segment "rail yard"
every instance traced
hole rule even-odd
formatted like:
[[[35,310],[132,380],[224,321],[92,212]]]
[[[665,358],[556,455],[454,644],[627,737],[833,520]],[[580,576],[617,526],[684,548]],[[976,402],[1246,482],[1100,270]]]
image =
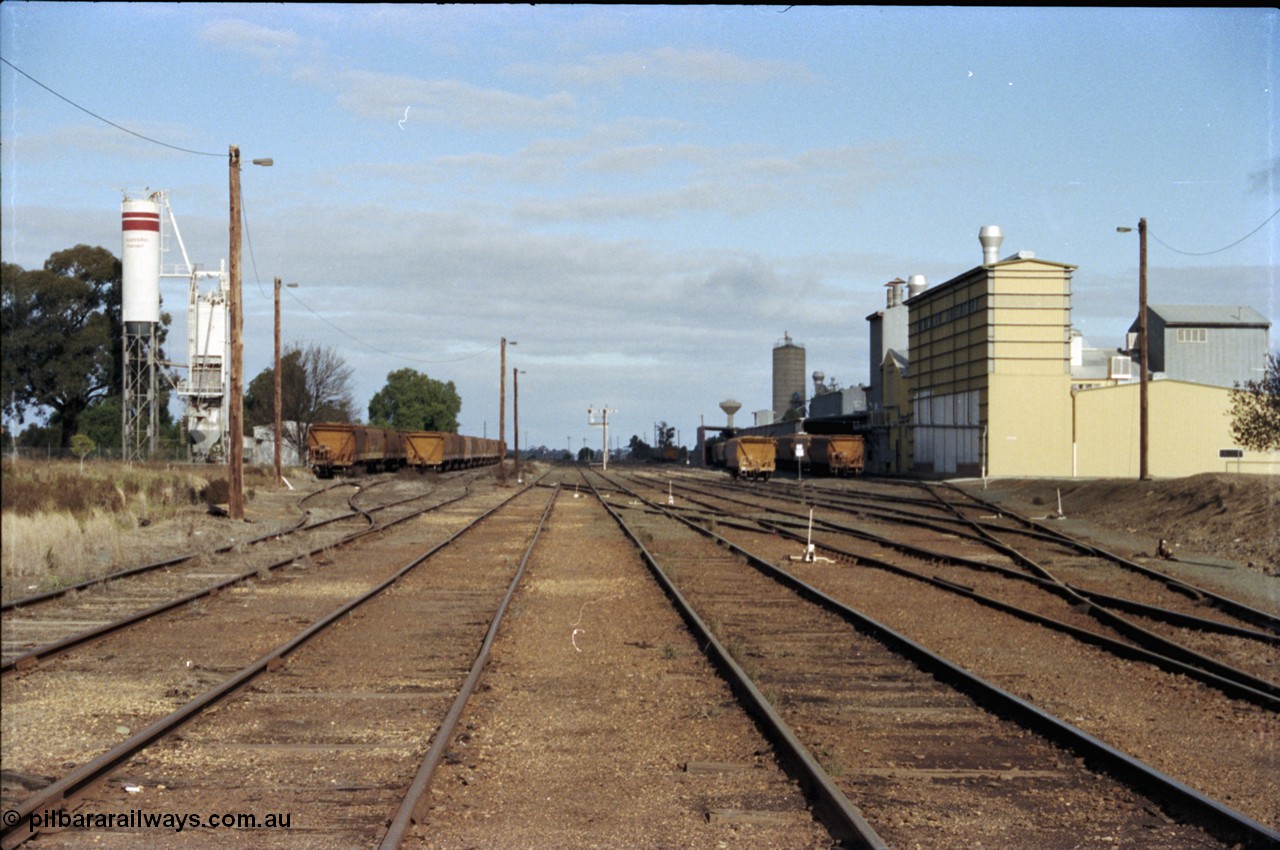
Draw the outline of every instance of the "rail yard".
[[[277,514],[242,526],[243,533],[147,563],[119,564],[105,577],[25,598],[7,587],[3,605],[3,847],[562,848],[619,847],[866,848],[1245,848],[1279,846],[1280,600],[1184,579],[1143,558],[1066,534],[1060,524],[1018,515],[946,484],[855,478],[736,480],[724,471],[636,465],[598,469],[530,464],[519,480],[499,467],[319,480]]]

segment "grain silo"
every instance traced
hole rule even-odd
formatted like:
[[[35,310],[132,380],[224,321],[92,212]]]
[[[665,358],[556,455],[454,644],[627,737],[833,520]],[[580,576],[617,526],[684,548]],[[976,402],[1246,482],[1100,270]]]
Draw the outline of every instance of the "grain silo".
[[[773,408],[775,421],[782,421],[788,411],[799,408],[802,416],[806,397],[806,382],[805,351],[804,347],[794,342],[785,331],[783,339],[777,342],[773,350]]]

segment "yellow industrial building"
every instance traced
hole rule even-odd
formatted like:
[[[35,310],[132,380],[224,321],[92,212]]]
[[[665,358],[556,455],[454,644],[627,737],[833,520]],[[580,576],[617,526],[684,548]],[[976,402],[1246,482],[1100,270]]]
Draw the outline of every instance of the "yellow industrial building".
[[[985,264],[909,298],[909,379],[914,440],[913,472],[927,475],[1009,475],[1070,476],[1071,470],[1070,282],[1074,266],[1040,260],[1023,252],[1010,258]]]
[[[873,441],[882,456],[876,459],[882,472],[928,476],[1087,477],[1137,477],[1139,464],[1138,383],[1112,380],[1072,383],[1071,279],[1076,266],[1043,260],[1026,251],[999,260],[1000,229],[982,228],[983,264],[931,288],[921,285],[907,297],[908,352],[889,351],[873,366],[881,400],[871,415]],[[1169,477],[1208,472],[1280,472],[1280,454],[1243,451],[1231,441],[1228,388],[1175,380],[1149,381],[1149,471],[1152,476]]]
[[[1280,453],[1261,453],[1242,450],[1234,444],[1230,431],[1230,389],[1175,380],[1157,380],[1148,383],[1149,434],[1148,471],[1152,477],[1181,477],[1207,472],[1230,472],[1280,474]],[[1139,385],[1135,383],[1081,390],[1074,393],[1075,459],[1073,474],[1079,477],[1137,477],[1139,473]]]

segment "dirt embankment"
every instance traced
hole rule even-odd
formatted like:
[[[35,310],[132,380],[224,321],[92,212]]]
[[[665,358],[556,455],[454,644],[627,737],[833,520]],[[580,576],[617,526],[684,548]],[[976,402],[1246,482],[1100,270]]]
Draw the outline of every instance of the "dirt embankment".
[[[1280,575],[1280,477],[1212,473],[1183,478],[1142,481],[1110,479],[1082,481],[1068,480],[991,480],[984,491],[980,482],[965,483],[963,489],[1027,516],[1040,517],[1057,514],[1059,493],[1064,516],[1085,526],[1085,536],[1104,536],[1118,554],[1152,557],[1163,538],[1177,560],[1214,559],[1228,560],[1270,576]]]

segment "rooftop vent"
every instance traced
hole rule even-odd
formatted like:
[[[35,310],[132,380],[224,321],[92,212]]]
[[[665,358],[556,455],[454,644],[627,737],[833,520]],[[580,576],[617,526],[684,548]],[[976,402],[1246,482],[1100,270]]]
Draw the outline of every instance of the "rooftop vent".
[[[980,227],[979,238],[983,251],[983,265],[990,265],[999,261],[999,250],[1004,238],[1000,226],[989,225]]]

